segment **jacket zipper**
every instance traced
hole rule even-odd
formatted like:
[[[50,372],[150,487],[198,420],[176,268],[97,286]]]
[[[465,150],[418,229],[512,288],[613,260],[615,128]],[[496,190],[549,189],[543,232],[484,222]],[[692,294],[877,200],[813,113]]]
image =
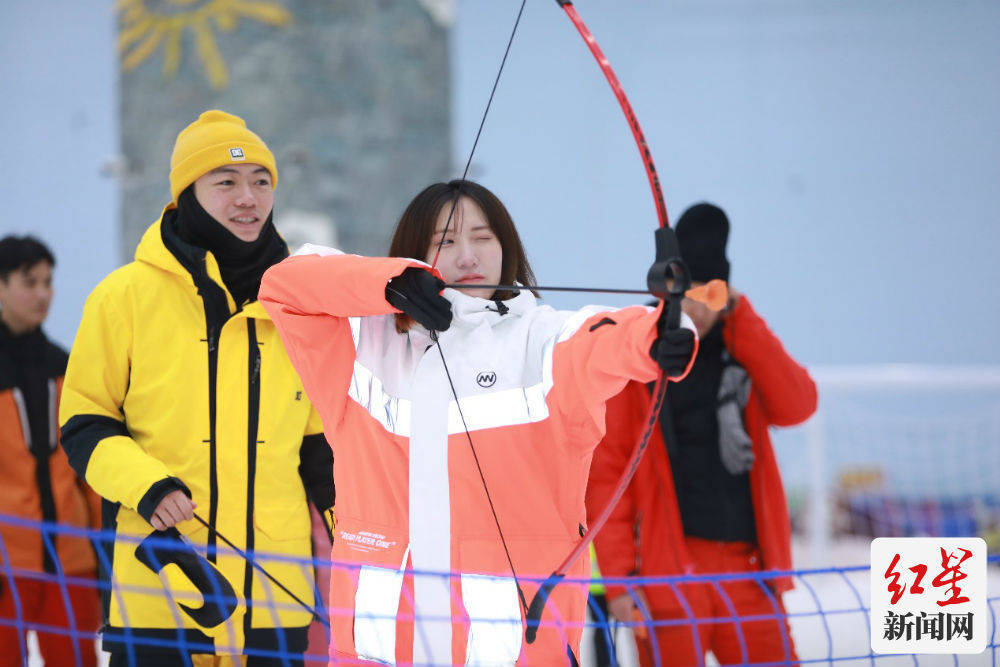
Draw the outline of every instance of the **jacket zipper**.
[[[254,528],[255,483],[259,420],[260,394],[260,378],[261,356],[256,334],[256,326],[254,318],[247,318],[248,351],[248,383],[247,480],[246,537],[246,550],[252,554],[255,547]],[[251,601],[253,570],[248,561],[244,566],[244,579],[243,594],[247,604],[247,610],[244,619],[244,635],[250,633],[252,609]]]
[[[209,529],[207,541],[207,555],[211,562],[216,563],[216,545],[217,541],[216,528],[218,509],[217,439],[216,432],[217,389],[218,349],[220,331],[209,324],[207,331],[209,389],[209,444],[210,448],[209,457],[209,485],[210,489],[209,506]]]
[[[218,457],[217,412],[218,396],[217,391],[219,348],[223,327],[230,317],[224,294],[219,287],[209,280],[203,285],[199,285],[199,295],[202,296],[206,320],[206,338],[208,350],[209,446],[209,525],[207,543],[207,554],[210,561],[216,563],[218,504],[219,488]]]

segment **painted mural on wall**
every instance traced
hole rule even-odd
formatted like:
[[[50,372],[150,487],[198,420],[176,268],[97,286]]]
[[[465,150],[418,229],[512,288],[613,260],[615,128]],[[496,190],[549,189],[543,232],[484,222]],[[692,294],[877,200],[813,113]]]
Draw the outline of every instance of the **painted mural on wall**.
[[[123,262],[130,259],[141,235],[170,199],[167,178],[171,148],[177,132],[208,108],[220,108],[242,116],[262,136],[276,155],[280,177],[275,206],[275,222],[292,246],[305,241],[334,242],[350,252],[385,253],[391,229],[407,201],[424,186],[450,174],[448,33],[453,17],[452,0],[361,0],[317,2],[313,0],[119,0],[120,107],[123,156],[122,203]]]
[[[216,30],[230,32],[236,29],[241,20],[254,20],[273,26],[284,26],[291,22],[291,15],[282,5],[272,2],[253,0],[209,0],[200,3],[195,0],[121,0],[118,4],[121,24],[118,45],[122,58],[122,67],[125,72],[133,70],[156,52],[162,45],[163,53],[162,75],[171,80],[177,73],[182,58],[182,39],[185,32],[190,32],[194,39],[197,56],[212,87],[225,88],[229,80],[228,69],[219,49],[215,35]]]

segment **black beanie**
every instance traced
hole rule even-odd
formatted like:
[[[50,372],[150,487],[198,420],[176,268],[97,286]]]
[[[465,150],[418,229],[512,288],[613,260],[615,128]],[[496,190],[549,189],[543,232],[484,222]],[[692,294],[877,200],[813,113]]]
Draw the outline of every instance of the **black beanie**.
[[[675,232],[681,255],[689,270],[693,281],[708,282],[714,279],[729,280],[730,265],[726,255],[726,247],[729,231],[729,221],[724,211],[710,203],[699,203],[687,209],[676,223]]]

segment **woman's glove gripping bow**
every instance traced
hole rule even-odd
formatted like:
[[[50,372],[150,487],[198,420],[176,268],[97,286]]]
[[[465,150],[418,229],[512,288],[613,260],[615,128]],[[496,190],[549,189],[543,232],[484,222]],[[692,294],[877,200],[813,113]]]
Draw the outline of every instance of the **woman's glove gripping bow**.
[[[662,317],[658,335],[650,349],[650,355],[670,379],[681,376],[687,367],[695,350],[695,336],[693,331],[687,328],[668,329],[662,326]]]
[[[386,287],[385,296],[388,303],[402,312],[430,331],[444,331],[448,329],[452,320],[451,304],[439,294],[446,284],[428,270],[415,267],[408,267],[398,276],[390,280]]]

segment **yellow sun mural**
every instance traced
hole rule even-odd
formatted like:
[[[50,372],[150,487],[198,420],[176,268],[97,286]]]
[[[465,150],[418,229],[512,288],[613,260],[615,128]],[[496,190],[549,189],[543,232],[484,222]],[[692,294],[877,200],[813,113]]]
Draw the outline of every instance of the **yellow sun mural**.
[[[265,0],[118,0],[117,4],[120,20],[118,46],[124,70],[131,71],[146,60],[163,44],[164,48],[163,75],[170,79],[176,74],[181,60],[182,37],[186,29],[193,33],[196,51],[204,67],[207,78],[213,88],[224,88],[228,82],[228,70],[216,42],[213,27],[229,32],[236,28],[241,18],[252,19],[268,25],[283,26],[291,22],[291,14],[280,4]]]

